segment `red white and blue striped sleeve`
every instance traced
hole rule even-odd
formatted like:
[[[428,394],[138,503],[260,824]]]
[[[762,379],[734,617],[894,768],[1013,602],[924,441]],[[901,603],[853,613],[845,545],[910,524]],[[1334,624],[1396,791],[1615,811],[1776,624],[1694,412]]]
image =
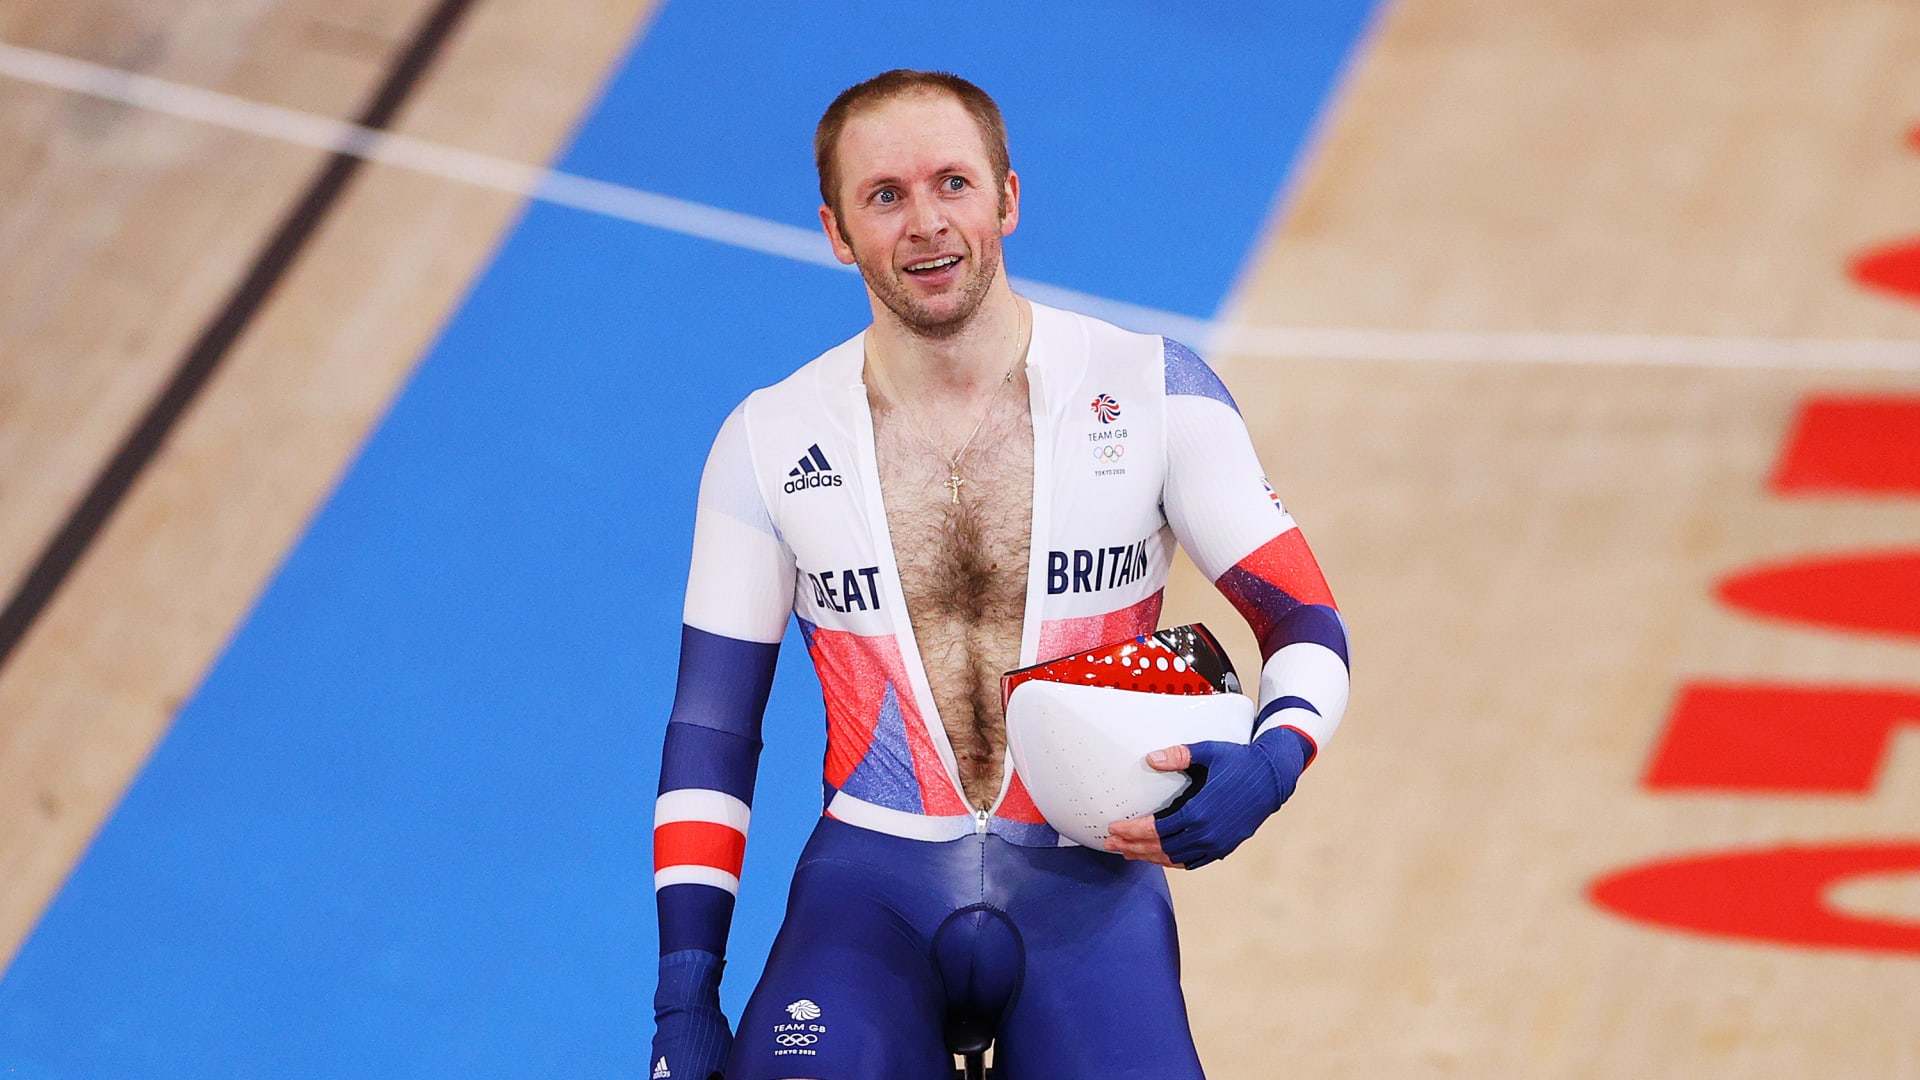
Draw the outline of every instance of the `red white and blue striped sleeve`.
[[[743,406],[728,417],[716,439],[702,475],[684,614],[676,695],[666,731],[653,837],[661,954],[693,949],[723,956],[741,869],[761,741],[761,726],[779,646],[791,608],[795,580],[794,559],[776,532],[755,479]]]
[[[1165,343],[1168,470],[1163,509],[1184,550],[1249,623],[1260,643],[1263,660],[1255,737],[1283,727],[1307,740],[1309,757],[1327,742],[1340,722],[1348,698],[1349,668],[1346,630],[1322,574],[1299,529],[1265,477],[1236,404],[1217,375],[1192,351],[1169,339]]]

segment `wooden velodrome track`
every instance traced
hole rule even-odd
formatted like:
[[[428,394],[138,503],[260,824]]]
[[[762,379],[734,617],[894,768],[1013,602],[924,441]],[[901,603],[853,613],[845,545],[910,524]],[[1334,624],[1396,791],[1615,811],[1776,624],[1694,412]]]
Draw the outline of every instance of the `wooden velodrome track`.
[[[1920,494],[1791,498],[1768,485],[1809,396],[1908,401],[1920,395],[1920,298],[1864,286],[1847,272],[1856,255],[1920,233],[1920,7],[1897,0],[1563,0],[1550,4],[1401,0],[1385,7],[1327,115],[1289,203],[1242,277],[1210,354],[1247,413],[1275,483],[1306,528],[1355,634],[1356,689],[1346,728],[1280,819],[1233,859],[1175,883],[1195,1028],[1211,1076],[1920,1076],[1920,860],[1846,880],[1824,903],[1889,930],[1879,945],[1837,947],[1695,932],[1624,918],[1590,898],[1593,882],[1663,858],[1791,844],[1920,843],[1920,736],[1896,723],[1869,785],[1794,795],[1644,782],[1684,686],[1709,682],[1920,689],[1914,634],[1850,634],[1746,616],[1714,598],[1716,583],[1741,569],[1828,553],[1920,547]],[[17,949],[517,213],[519,196],[375,164],[363,170],[0,670],[0,958]],[[325,156],[312,150],[8,77],[0,101],[0,581],[17,588]],[[11,1],[0,7],[0,42],[328,117],[352,117],[429,3]],[[648,11],[643,0],[482,0],[425,76],[392,130],[517,163],[549,160]],[[1167,622],[1201,618],[1228,632],[1246,670],[1253,646],[1227,605],[1185,567],[1169,593]]]

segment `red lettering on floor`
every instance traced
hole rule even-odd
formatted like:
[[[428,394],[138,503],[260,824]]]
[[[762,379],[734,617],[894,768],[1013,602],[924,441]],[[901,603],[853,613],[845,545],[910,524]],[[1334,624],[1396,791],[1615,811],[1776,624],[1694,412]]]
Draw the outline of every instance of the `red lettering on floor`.
[[[1920,691],[1908,690],[1791,685],[1695,683],[1682,689],[1664,736],[1652,756],[1643,784],[1654,791],[1710,791],[1752,793],[1860,795],[1871,791],[1896,725],[1920,723]]]
[[[1920,397],[1876,396],[1872,397],[1813,397],[1804,401],[1771,479],[1771,489],[1778,494],[1893,494],[1920,495]]]
[[[1683,686],[1642,780],[1650,791],[1756,795],[1860,795],[1872,790],[1898,724],[1920,724],[1920,688],[1697,682]],[[1846,915],[1826,904],[1827,891],[1855,877],[1920,871],[1920,842],[1904,838],[1702,853],[1656,861],[1612,873],[1590,885],[1590,901],[1618,915],[1663,928],[1784,945],[1920,954],[1920,923]],[[1803,403],[1770,480],[1777,495],[1920,495],[1920,397],[1812,397]],[[1920,548],[1867,554],[1827,555],[1738,571],[1718,586],[1719,600],[1735,610],[1819,627],[1903,638],[1920,636]]]
[[[1769,567],[1751,569],[1721,581],[1717,591],[1720,600],[1735,610],[1829,629],[1895,637],[1920,637],[1920,549],[1881,553],[1820,558]]]
[[[1920,240],[1912,240],[1899,244],[1870,250],[1854,257],[1848,270],[1856,282],[1866,287],[1910,300],[1920,301]]]
[[[1588,894],[1595,904],[1628,918],[1668,929],[1788,945],[1920,954],[1920,923],[1867,918],[1840,912],[1825,903],[1826,892],[1851,878],[1920,871],[1920,843],[1867,843],[1780,847],[1753,851],[1716,852],[1645,864],[1615,873],[1592,884]]]
[[[1906,300],[1920,301],[1920,237],[1895,244],[1882,245],[1857,255],[1849,264],[1849,273],[1856,282],[1868,288],[1888,293]],[[1909,147],[1920,151],[1920,125],[1907,133]]]

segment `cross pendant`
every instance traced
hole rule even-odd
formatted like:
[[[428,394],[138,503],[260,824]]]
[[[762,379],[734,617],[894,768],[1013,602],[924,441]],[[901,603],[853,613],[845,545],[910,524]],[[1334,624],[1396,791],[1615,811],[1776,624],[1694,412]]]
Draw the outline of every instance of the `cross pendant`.
[[[957,505],[959,489],[966,481],[954,470],[942,485],[948,488],[951,494],[951,503]]]

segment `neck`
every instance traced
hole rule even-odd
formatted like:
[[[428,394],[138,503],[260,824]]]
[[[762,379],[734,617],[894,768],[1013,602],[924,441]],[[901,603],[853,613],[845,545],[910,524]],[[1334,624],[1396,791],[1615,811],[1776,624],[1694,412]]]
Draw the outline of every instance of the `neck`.
[[[871,383],[892,403],[967,403],[994,391],[1024,355],[1029,336],[1030,309],[1026,301],[1014,294],[1001,275],[967,323],[937,338],[911,329],[875,299],[875,318],[867,339],[866,373]]]

